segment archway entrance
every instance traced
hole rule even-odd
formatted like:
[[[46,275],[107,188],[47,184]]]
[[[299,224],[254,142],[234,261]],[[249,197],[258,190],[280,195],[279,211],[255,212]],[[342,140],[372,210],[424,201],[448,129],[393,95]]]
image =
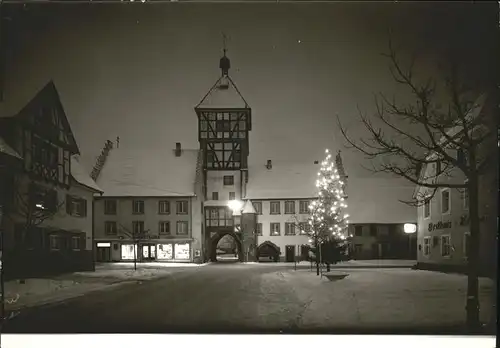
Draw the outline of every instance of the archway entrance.
[[[275,244],[269,241],[265,241],[257,247],[257,251],[256,255],[259,262],[278,262],[280,257],[280,248]]]
[[[225,232],[220,232],[213,236],[211,240],[211,245],[210,260],[213,262],[237,262],[241,261],[242,257],[242,247],[241,243],[237,237],[233,232],[223,231]]]

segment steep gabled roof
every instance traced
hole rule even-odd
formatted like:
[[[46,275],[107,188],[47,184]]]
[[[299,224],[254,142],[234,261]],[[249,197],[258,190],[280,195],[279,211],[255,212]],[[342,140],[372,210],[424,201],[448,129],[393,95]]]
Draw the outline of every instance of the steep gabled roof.
[[[98,193],[103,192],[95,182],[90,176],[87,171],[79,161],[78,156],[71,156],[71,175],[75,181],[84,186]]]
[[[79,149],[73,134],[68,120],[60,99],[60,97],[53,81],[48,82],[14,117],[24,122],[31,123],[35,117],[41,117],[42,110],[46,108],[56,113],[58,122],[60,123],[68,136],[65,140],[73,154],[80,154]]]
[[[3,154],[10,156],[15,158],[22,159],[22,158],[13,148],[8,145],[2,137],[0,137],[0,153]]]
[[[227,109],[242,108],[249,109],[250,107],[240,92],[230,76],[221,76],[195,108],[196,109]]]
[[[478,97],[472,107],[468,112],[465,117],[466,120],[470,122],[479,117],[484,108],[487,102],[494,102],[490,96],[486,94],[482,94],[478,96]],[[446,133],[449,138],[455,139],[460,136],[460,134],[464,132],[464,128],[461,126],[456,126],[449,129]],[[429,169],[429,164],[423,164],[418,177],[420,183],[428,173]],[[423,185],[415,185],[413,193],[413,198],[416,199]],[[440,139],[439,146],[447,146],[447,143],[449,143],[448,139],[443,135]],[[436,159],[438,155],[435,153],[429,153],[426,158],[426,160]]]
[[[97,180],[97,184],[104,192],[103,196],[124,197],[128,196],[145,197],[156,197],[195,196],[196,170],[199,150],[182,150],[180,158],[175,156],[174,150],[162,148],[157,150],[153,153],[147,153],[131,146],[122,141],[119,147],[115,147],[110,153]]]

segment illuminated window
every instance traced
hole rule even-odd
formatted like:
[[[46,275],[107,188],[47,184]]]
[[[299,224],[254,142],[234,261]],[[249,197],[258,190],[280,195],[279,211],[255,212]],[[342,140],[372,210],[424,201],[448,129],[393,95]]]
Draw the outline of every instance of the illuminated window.
[[[189,260],[190,258],[190,247],[189,243],[182,243],[184,244],[177,243],[174,248],[175,254],[175,259],[178,260]]]
[[[173,248],[172,244],[158,244],[157,247],[157,258],[160,260],[172,260],[173,258]]]
[[[449,235],[447,236],[441,236],[441,255],[446,257],[451,255],[451,239]]]
[[[136,246],[132,244],[125,244],[121,246],[121,256],[122,260],[133,260],[137,254],[137,246]]]

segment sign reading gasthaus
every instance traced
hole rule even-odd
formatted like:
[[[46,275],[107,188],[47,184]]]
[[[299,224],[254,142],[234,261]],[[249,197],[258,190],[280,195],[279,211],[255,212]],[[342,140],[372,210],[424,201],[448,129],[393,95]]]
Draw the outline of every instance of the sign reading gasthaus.
[[[452,225],[451,221],[445,222],[439,221],[441,222],[435,223],[429,223],[428,227],[428,231],[431,232],[436,230],[447,229],[452,227]]]

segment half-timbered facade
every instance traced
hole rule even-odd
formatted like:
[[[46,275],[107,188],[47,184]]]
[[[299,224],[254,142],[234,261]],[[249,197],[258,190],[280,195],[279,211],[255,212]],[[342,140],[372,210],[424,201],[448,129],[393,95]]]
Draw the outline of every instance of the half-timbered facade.
[[[28,274],[38,274],[87,269],[92,269],[92,204],[93,194],[101,191],[78,161],[79,151],[54,84],[50,81],[16,116],[0,118],[0,131],[3,138],[19,155],[23,161],[21,171],[9,177],[10,191],[4,221],[4,244],[6,252],[6,273],[12,275],[19,273]]]

